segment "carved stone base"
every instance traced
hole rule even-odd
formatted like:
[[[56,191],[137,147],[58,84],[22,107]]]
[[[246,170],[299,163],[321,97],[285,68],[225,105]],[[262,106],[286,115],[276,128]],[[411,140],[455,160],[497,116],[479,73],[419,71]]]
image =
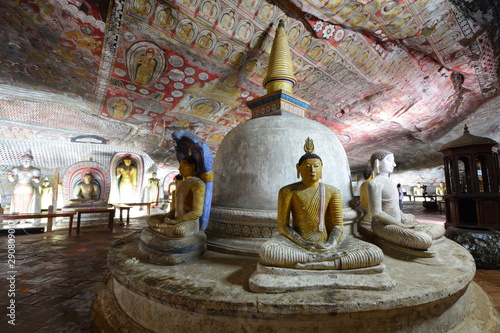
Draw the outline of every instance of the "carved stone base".
[[[132,262],[127,259],[138,257],[139,234],[135,233],[116,241],[109,251],[108,262],[112,275],[107,281],[108,289],[101,290],[92,305],[92,318],[98,332],[273,332],[328,332],[335,328],[344,332],[368,333],[375,332],[446,332],[451,333],[498,332],[499,327],[495,309],[485,292],[472,281],[475,271],[474,259],[462,246],[446,239],[436,246],[436,255],[442,258],[446,265],[432,266],[386,257],[384,263],[388,275],[397,282],[393,290],[338,289],[325,286],[316,290],[306,290],[277,294],[255,293],[249,290],[248,280],[256,268],[257,258],[224,254],[208,251],[197,262],[174,266],[158,266],[144,261]]]
[[[149,262],[161,265],[174,265],[188,263],[195,261],[202,257],[206,250],[206,235],[202,230],[198,234],[189,237],[174,239],[161,234],[147,227],[141,232],[140,237],[139,250],[141,258]]]
[[[372,290],[391,290],[396,286],[396,282],[385,272],[385,265],[380,265],[373,267],[348,270],[304,270],[274,267],[266,266],[259,263],[256,270],[249,279],[249,287],[251,291],[258,293],[279,293],[296,291],[320,289],[326,287],[330,288],[347,289]]]

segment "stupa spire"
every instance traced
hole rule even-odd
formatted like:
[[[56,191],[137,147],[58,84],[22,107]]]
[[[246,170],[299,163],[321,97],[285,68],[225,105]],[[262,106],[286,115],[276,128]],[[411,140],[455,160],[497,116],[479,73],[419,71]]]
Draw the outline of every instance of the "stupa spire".
[[[268,64],[267,75],[263,81],[263,85],[267,90],[267,94],[246,103],[252,112],[252,118],[266,116],[289,115],[293,114],[304,117],[309,105],[307,101],[293,95],[292,90],[297,81],[293,74],[293,67],[290,50],[287,37],[284,26],[284,21],[280,19],[273,44]]]
[[[268,66],[267,75],[263,82],[263,86],[267,89],[267,94],[280,90],[291,93],[293,87],[297,81],[293,74],[293,65],[288,41],[288,37],[286,33],[283,20],[280,20],[278,25],[269,60]]]

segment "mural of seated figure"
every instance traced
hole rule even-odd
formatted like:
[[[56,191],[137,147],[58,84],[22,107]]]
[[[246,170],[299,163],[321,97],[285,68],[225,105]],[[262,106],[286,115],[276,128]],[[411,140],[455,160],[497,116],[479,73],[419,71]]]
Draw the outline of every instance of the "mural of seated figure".
[[[296,167],[302,181],[281,188],[278,195],[278,204],[277,227],[279,235],[262,245],[259,255],[260,259],[257,270],[250,278],[250,289],[255,292],[263,292],[270,293],[310,289],[326,286],[341,288],[388,289],[393,287],[392,280],[385,275],[376,277],[372,274],[380,274],[385,271],[381,264],[384,257],[383,252],[376,246],[348,235],[343,224],[342,194],[336,187],[319,182],[323,167],[321,158],[313,153],[314,147],[312,140],[308,138],[304,147],[306,154],[301,157]],[[335,269],[335,274],[327,273]],[[287,284],[282,282],[288,280]]]
[[[397,189],[389,176],[393,172],[396,165],[394,161],[394,155],[390,152],[381,150],[373,153],[370,160],[371,165],[374,171],[374,178],[367,184],[369,205],[372,216],[372,220],[371,227],[374,234],[381,242],[376,243],[381,246],[384,245],[405,254],[413,255],[419,257],[433,257],[434,253],[428,250],[436,240],[444,236],[445,230],[443,226],[429,223],[418,223],[413,215],[403,213],[400,209]]]

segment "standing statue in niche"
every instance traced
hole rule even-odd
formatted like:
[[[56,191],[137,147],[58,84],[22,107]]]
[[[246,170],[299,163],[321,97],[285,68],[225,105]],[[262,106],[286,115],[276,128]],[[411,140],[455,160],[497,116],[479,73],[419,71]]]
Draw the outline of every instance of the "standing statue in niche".
[[[133,160],[131,156],[127,155],[122,158],[122,163],[117,166],[116,174],[118,181],[118,188],[119,192],[120,202],[124,202],[131,201],[132,198],[135,198],[137,191],[137,167],[133,165]]]
[[[31,151],[28,150],[21,158],[21,165],[13,168],[8,174],[7,177],[10,182],[16,182],[13,193],[13,203],[10,208],[11,213],[28,213],[35,212],[30,210],[30,208],[35,190],[32,182],[39,183],[41,174],[41,170],[32,166],[33,156],[31,155]]]
[[[144,190],[144,202],[148,202],[153,204],[157,204],[159,199],[159,185],[160,179],[157,178],[157,173],[153,171],[152,176],[152,177],[148,179],[148,184]]]
[[[199,232],[200,218],[203,212],[205,191],[205,184],[202,180],[195,176],[197,163],[193,156],[189,156],[180,161],[179,171],[182,178],[177,184],[175,192],[175,198],[170,212],[166,215],[159,215],[152,217],[148,220],[149,227],[158,232],[172,238],[181,238],[195,235]]]
[[[322,176],[322,160],[318,155],[313,154],[314,148],[312,140],[308,138],[304,147],[306,153],[300,159],[296,167],[302,179],[301,181],[281,188],[278,197],[278,215],[277,227],[280,235],[264,244],[260,250],[260,263],[267,266],[272,266],[299,269],[329,269],[342,270],[375,266],[381,263],[383,259],[383,252],[374,245],[359,241],[355,246],[351,247],[353,239],[343,242],[346,237],[343,222],[342,197],[338,188],[318,182]]]
[[[40,206],[41,210],[48,210],[49,206],[52,205],[53,195],[53,189],[47,177],[45,179],[39,189],[40,189],[40,202],[41,202]]]
[[[385,151],[377,151],[372,154],[370,161],[375,176],[368,184],[368,193],[372,218],[372,229],[374,234],[381,239],[387,242],[398,245],[400,247],[415,250],[425,250],[429,249],[435,240],[443,236],[445,231],[441,225],[433,224],[420,223],[416,221],[414,216],[410,214],[405,214],[400,210],[398,192],[389,176],[393,172],[396,165],[394,161],[394,156],[391,152]]]

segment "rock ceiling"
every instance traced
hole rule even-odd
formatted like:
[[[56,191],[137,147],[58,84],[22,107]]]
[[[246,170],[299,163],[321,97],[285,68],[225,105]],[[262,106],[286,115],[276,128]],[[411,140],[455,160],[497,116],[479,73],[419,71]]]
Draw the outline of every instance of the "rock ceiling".
[[[161,167],[175,162],[170,134],[176,130],[185,129],[194,132],[216,152],[219,143],[231,129],[250,118],[250,111],[244,103],[265,94],[262,84],[277,23],[283,18],[289,38],[295,74],[299,82],[294,88],[294,94],[312,103],[306,117],[322,123],[336,133],[346,150],[353,171],[362,169],[373,150],[383,148],[393,151],[401,169],[436,166],[442,163],[439,146],[462,135],[461,128],[466,121],[472,134],[500,140],[500,86],[499,82],[500,34],[500,6],[497,0],[289,0],[130,0],[3,0],[0,5],[0,122],[2,137],[22,137],[22,132],[35,139],[70,141],[81,136],[104,138],[109,144],[144,149]]]

